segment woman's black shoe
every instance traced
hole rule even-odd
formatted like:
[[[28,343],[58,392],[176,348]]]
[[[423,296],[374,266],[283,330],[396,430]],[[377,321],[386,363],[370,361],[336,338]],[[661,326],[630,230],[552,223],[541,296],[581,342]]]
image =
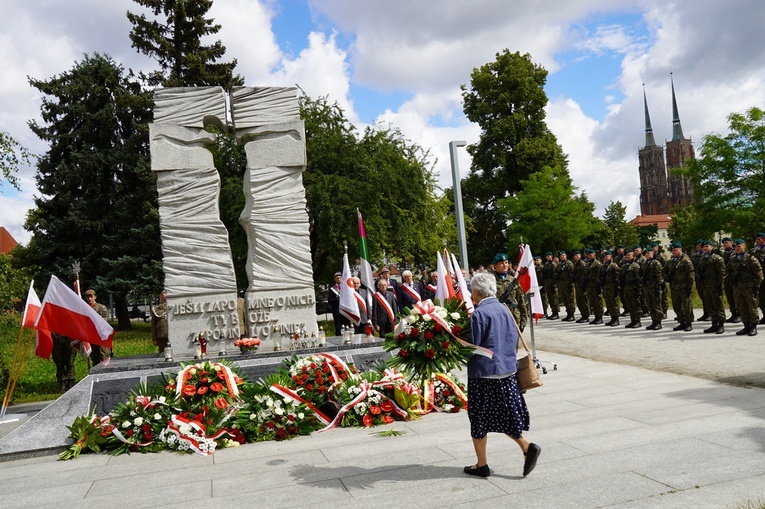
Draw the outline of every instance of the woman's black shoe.
[[[488,466],[489,465],[479,466],[468,465],[470,466],[465,466],[463,470],[465,474],[483,477],[490,477],[490,470]]]
[[[526,476],[534,469],[538,458],[541,452],[541,447],[533,443],[532,442],[529,446],[528,450],[525,454],[525,459],[523,475]]]

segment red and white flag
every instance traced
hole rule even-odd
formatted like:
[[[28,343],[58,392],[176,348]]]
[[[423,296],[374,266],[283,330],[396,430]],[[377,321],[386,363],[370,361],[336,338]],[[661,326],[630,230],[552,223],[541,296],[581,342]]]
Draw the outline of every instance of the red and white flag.
[[[471,294],[468,290],[466,281],[460,269],[455,255],[451,252],[452,263],[455,268],[455,274],[457,279],[459,291],[458,296],[465,304],[468,314],[472,314],[474,307]]]
[[[35,327],[88,343],[100,345],[111,348],[115,331],[100,315],[55,276],[51,276],[50,282],[46,291]]]
[[[533,292],[531,299],[531,307],[532,315],[537,316],[544,316],[544,311],[539,286],[533,262],[533,257],[529,245],[521,245],[520,248],[518,273],[517,278],[525,294]]]
[[[41,308],[41,303],[33,287],[34,281],[31,280],[22,321],[22,327],[29,328],[34,328]],[[52,337],[49,331],[37,328],[36,332],[35,345],[35,354],[39,357],[47,359],[51,357],[53,345]]]
[[[445,304],[446,300],[455,296],[454,289],[451,280],[451,278],[447,272],[445,264],[440,253],[437,251],[437,288],[435,297],[439,302],[442,307]]]
[[[360,321],[360,317],[359,306],[356,297],[351,275],[347,253],[344,253],[343,266],[342,281],[340,285],[339,308],[340,313],[347,318],[355,325],[359,325]]]

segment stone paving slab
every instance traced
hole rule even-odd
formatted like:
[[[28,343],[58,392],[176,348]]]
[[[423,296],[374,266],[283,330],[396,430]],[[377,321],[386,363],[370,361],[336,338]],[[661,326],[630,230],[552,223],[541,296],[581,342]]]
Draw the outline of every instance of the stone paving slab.
[[[765,389],[736,387],[703,379],[605,363],[541,351],[538,355],[558,364],[558,369],[543,376],[544,386],[525,394],[532,420],[528,438],[544,448],[535,472],[522,478],[523,457],[516,443],[500,435],[490,435],[488,449],[492,476],[486,480],[463,475],[462,466],[475,462],[466,414],[437,414],[391,426],[405,433],[400,437],[380,438],[367,429],[337,429],[284,442],[265,442],[216,451],[212,457],[182,456],[171,453],[123,455],[85,454],[76,460],[61,462],[54,455],[0,462],[0,489],[3,507],[102,508],[177,507],[181,505],[213,504],[219,507],[308,507],[331,504],[334,508],[548,507],[652,507],[736,507],[765,496]]]

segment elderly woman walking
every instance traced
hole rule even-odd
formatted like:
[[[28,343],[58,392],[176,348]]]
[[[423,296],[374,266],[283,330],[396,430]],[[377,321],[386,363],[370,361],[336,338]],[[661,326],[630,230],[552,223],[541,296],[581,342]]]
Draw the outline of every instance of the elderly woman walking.
[[[485,477],[490,475],[486,452],[488,432],[504,433],[519,445],[525,457],[523,476],[528,475],[535,467],[541,448],[523,437],[522,432],[529,429],[529,415],[525,401],[519,390],[516,377],[517,365],[516,356],[518,333],[509,310],[496,299],[496,282],[493,274],[479,273],[471,279],[472,293],[475,310],[470,318],[472,343],[493,351],[492,359],[475,354],[468,362],[468,412],[471,428],[471,435],[478,462],[463,469],[466,474]]]

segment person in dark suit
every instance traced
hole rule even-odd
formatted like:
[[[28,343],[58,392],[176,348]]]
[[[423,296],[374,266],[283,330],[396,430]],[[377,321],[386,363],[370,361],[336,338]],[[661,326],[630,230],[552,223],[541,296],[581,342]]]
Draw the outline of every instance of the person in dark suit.
[[[334,280],[335,284],[328,290],[328,304],[332,312],[335,330],[335,335],[340,335],[343,324],[344,325],[348,326],[350,323],[347,318],[340,313],[339,304],[340,306],[340,284],[342,279],[342,275],[339,271],[334,274]]]
[[[425,288],[424,292],[425,292],[422,296],[424,300],[434,300],[437,291],[438,275],[437,271],[431,271],[431,279],[429,284]]]
[[[399,283],[394,279],[390,279],[390,271],[386,266],[379,272],[380,279],[386,280],[388,287],[388,291],[393,293],[395,298],[397,298],[397,288]]]
[[[374,294],[372,312],[372,322],[375,330],[379,333],[380,337],[384,337],[386,333],[393,332],[398,311],[396,300],[393,293],[388,291],[388,284],[386,279],[380,278],[377,283],[377,290]]]
[[[425,292],[424,286],[421,282],[413,280],[413,275],[411,271],[405,270],[402,274],[403,282],[397,286],[397,302],[400,309],[409,308],[411,309],[416,303],[422,300]]]

